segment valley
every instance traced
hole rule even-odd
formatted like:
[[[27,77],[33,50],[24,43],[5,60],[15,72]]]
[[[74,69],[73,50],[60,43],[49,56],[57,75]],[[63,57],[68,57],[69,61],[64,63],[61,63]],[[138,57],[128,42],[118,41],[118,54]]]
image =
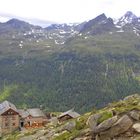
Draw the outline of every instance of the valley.
[[[43,28],[39,26],[35,26],[17,19],[12,19],[5,23],[0,23],[0,101],[8,100],[14,103],[19,107],[37,107],[42,105],[46,111],[64,111],[74,107],[81,113],[89,111],[95,108],[101,108],[110,102],[115,101],[133,93],[140,93],[140,18],[135,16],[132,12],[129,11],[119,19],[114,21],[112,18],[108,18],[105,14],[102,14],[92,20],[78,24],[55,24],[48,26],[50,27]]]

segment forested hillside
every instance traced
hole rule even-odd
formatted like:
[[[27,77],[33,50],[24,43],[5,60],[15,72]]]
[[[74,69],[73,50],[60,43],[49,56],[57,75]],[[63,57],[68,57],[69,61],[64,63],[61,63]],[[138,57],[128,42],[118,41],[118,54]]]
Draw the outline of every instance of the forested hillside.
[[[83,111],[90,109],[94,106],[99,107],[103,106],[109,102],[125,96],[132,93],[138,93],[140,90],[139,82],[136,77],[139,67],[139,57],[131,55],[126,56],[122,55],[117,55],[117,56],[109,54],[80,55],[73,52],[69,53],[67,52],[63,52],[47,59],[48,60],[40,60],[30,59],[25,61],[24,64],[16,65],[14,64],[17,60],[7,60],[1,60],[1,68],[0,73],[2,89],[1,94],[1,101],[5,99],[13,101],[20,106],[24,105],[35,106],[43,105],[45,108],[46,106],[50,109],[65,110],[69,108],[75,107]],[[133,72],[136,71],[136,74]],[[20,59],[17,61],[21,61]],[[11,84],[13,85],[11,88]]]

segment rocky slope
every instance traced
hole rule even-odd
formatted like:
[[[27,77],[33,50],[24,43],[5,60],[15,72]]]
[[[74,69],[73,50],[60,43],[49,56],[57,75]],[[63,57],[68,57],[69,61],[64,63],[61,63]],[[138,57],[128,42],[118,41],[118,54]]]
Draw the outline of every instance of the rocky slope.
[[[73,119],[59,124],[56,118],[51,119],[49,123],[44,128],[40,129],[29,130],[25,130],[21,132],[15,132],[15,134],[10,135],[3,137],[3,140],[56,140],[139,140],[140,138],[140,96],[137,94],[129,96],[118,102],[111,103],[106,107],[102,109],[98,110],[94,110],[81,116],[76,119]]]

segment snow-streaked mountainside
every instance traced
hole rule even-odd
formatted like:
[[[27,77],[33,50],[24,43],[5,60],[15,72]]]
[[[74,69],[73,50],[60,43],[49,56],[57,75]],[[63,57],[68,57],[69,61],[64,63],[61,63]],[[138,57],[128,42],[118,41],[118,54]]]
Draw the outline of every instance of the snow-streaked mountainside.
[[[116,24],[122,26],[127,25],[125,24],[130,24],[134,22],[138,19],[138,17],[130,11],[129,11],[127,12],[126,13],[126,14],[116,21]]]
[[[87,39],[91,36],[107,34],[113,35],[112,34],[132,33],[136,36],[140,36],[140,18],[136,16],[136,15],[129,11],[117,20],[113,20],[113,19],[109,17],[109,18],[104,14],[102,14],[93,19],[90,20],[86,22],[81,23],[59,24],[52,24],[49,26],[44,28],[27,23],[27,22],[16,19],[12,19],[4,23],[0,23],[0,41],[1,39],[2,41],[4,37],[5,43],[3,40],[2,45],[6,46],[0,50],[5,53],[10,52],[14,53],[14,49],[16,52],[17,50],[24,55],[24,58],[26,56],[25,49],[26,51],[27,52],[35,52],[40,50],[46,50],[43,52],[50,53],[54,52],[59,49],[60,49],[68,43],[66,42],[68,42],[76,37],[84,37],[82,38]],[[29,46],[31,47],[26,47]]]
[[[10,53],[14,54],[18,52],[20,54],[25,58],[30,54],[31,55],[40,51],[45,51],[42,53],[52,53],[56,51],[57,51],[65,46],[74,39],[78,37],[82,37],[84,41],[92,36],[110,34],[110,35],[114,34],[115,35],[124,33],[128,34],[132,34],[135,36],[139,37],[140,35],[140,18],[136,16],[136,15],[129,11],[117,20],[113,20],[113,19],[109,17],[109,18],[104,14],[102,14],[93,19],[90,20],[86,22],[81,23],[61,24],[52,24],[49,26],[44,28],[30,24],[27,22],[16,19],[12,19],[4,23],[0,23],[0,34],[1,46],[0,51],[5,54]]]

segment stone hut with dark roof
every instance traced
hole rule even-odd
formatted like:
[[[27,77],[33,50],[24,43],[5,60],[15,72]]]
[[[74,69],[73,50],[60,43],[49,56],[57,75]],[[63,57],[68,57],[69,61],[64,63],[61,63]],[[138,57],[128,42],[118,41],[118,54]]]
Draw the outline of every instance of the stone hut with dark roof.
[[[23,128],[21,127],[30,128],[36,128],[44,126],[47,122],[47,118],[43,112],[43,111],[38,108],[33,108],[31,109],[26,109],[28,110],[20,109],[18,111],[19,113],[21,118],[20,119],[20,127]]]
[[[18,129],[19,127],[19,114],[17,109],[16,106],[8,101],[5,101],[1,103],[0,106],[0,132],[1,136],[3,134],[11,133],[13,131]]]
[[[60,122],[64,122],[63,121],[71,119],[76,118],[80,116],[81,115],[73,110],[75,109],[70,109],[72,110],[69,110],[63,113],[59,116],[58,115],[58,119]]]

